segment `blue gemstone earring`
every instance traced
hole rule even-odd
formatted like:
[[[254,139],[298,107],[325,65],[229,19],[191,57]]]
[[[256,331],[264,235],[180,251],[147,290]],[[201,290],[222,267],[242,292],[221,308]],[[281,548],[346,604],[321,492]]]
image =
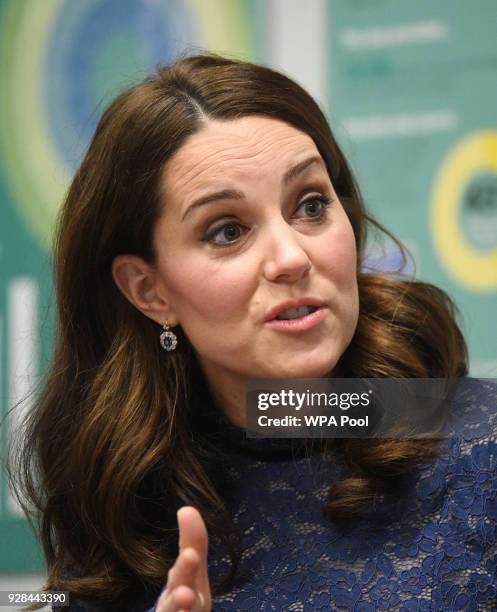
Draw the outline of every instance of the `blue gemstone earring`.
[[[163,326],[164,331],[160,335],[160,341],[161,345],[165,350],[170,351],[174,350],[177,345],[177,336],[170,330],[166,319],[166,323]]]

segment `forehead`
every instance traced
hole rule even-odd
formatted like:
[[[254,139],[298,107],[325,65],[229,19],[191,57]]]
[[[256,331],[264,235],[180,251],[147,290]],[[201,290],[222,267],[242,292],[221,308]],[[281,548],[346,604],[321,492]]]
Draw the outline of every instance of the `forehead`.
[[[292,162],[297,161],[309,154],[320,154],[312,139],[305,133],[277,119],[258,116],[249,116],[238,119],[226,121],[208,120],[202,129],[191,136],[166,164],[163,174],[163,187],[169,194],[190,193],[215,181],[229,178],[240,179],[284,172]]]

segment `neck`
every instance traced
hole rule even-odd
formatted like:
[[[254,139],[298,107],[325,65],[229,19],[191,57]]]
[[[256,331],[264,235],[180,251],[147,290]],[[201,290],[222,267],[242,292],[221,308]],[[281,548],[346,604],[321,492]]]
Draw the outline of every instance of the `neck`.
[[[206,383],[216,406],[226,417],[230,422],[238,427],[242,428],[246,428],[246,380],[244,377],[235,375],[229,376],[225,373],[221,374],[210,364],[203,363],[200,359],[198,361]]]
[[[230,422],[241,428],[246,428],[246,403],[245,390],[243,390],[243,394],[236,392],[224,392],[212,387],[211,391],[214,401],[219,409],[223,412]]]

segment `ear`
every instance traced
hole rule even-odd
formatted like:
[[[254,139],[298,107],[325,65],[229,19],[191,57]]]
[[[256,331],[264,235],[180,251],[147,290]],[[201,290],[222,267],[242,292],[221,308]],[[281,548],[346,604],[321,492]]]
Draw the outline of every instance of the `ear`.
[[[174,311],[164,296],[160,295],[158,291],[159,285],[156,271],[142,258],[132,255],[119,255],[113,260],[111,268],[114,281],[125,297],[144,314],[162,326],[166,321],[171,327],[177,324],[178,320]]]

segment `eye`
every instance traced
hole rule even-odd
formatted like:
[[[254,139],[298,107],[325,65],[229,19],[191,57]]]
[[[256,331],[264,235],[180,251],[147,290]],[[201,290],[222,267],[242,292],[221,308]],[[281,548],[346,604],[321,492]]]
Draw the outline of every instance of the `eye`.
[[[230,221],[216,227],[206,234],[203,240],[211,243],[215,246],[224,247],[235,244],[241,235],[241,230],[248,229],[234,221]],[[297,210],[303,207],[311,214],[306,217],[310,222],[317,223],[324,222],[327,218],[327,207],[332,203],[332,199],[323,195],[314,195],[301,202],[297,208]],[[216,238],[221,236],[221,240]]]
[[[215,228],[205,236],[204,240],[214,243],[217,246],[228,246],[233,243],[238,239],[238,230],[243,227],[235,222],[229,222]],[[218,235],[227,239],[227,241],[223,242],[215,239]]]
[[[310,219],[315,219],[318,221],[323,221],[327,216],[327,208],[331,203],[332,199],[322,195],[317,195],[309,198],[303,201],[299,206],[297,210],[303,207],[306,211],[311,213],[309,216]]]

